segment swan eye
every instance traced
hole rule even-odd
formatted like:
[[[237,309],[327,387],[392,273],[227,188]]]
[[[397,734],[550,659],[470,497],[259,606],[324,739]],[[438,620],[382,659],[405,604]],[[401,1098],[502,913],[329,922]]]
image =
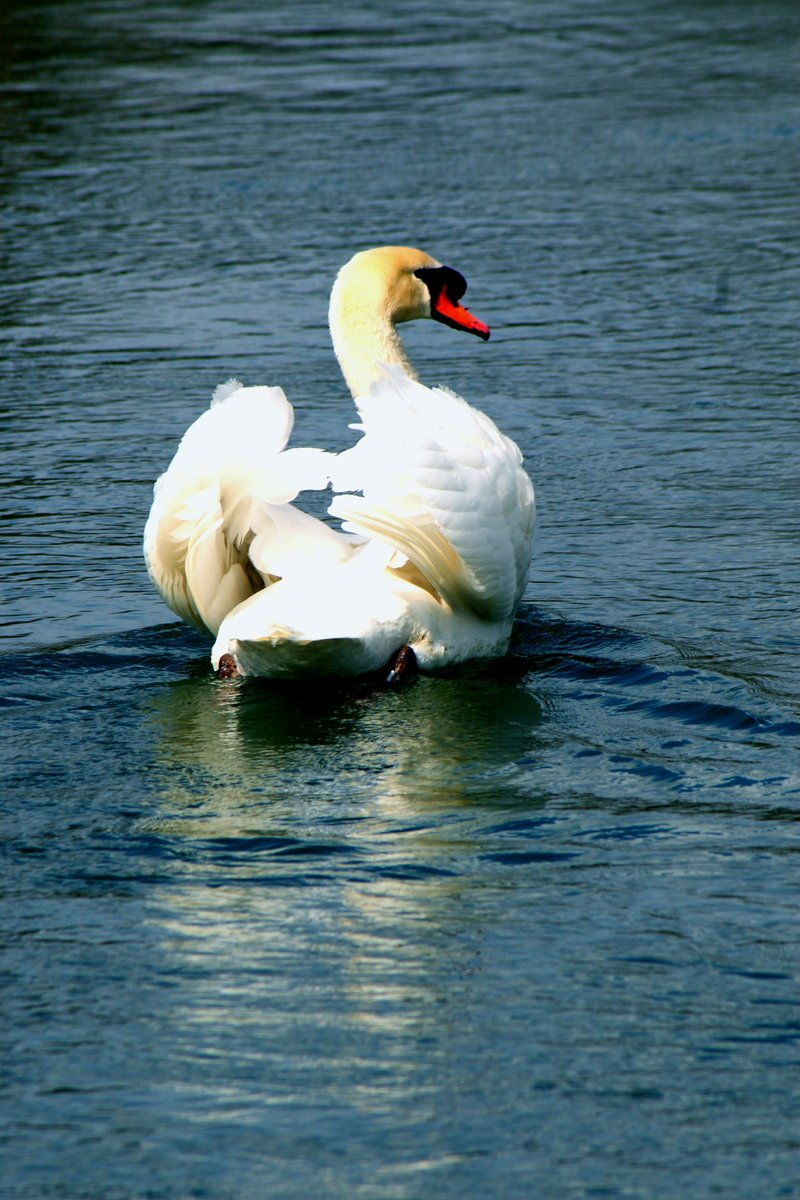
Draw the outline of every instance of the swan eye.
[[[467,282],[463,275],[456,270],[447,266],[425,267],[414,270],[413,274],[424,282],[428,288],[433,305],[443,292],[453,302],[460,300],[467,288]]]

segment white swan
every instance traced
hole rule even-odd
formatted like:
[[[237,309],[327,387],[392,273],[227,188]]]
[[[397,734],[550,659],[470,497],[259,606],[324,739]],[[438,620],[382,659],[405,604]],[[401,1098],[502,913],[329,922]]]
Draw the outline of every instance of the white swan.
[[[286,449],[294,414],[280,387],[243,387],[235,380],[217,389],[212,406],[188,429],[168,470],[158,481],[144,536],[144,553],[151,579],[171,610],[215,638],[211,663],[220,671],[276,677],[359,675],[390,665],[402,647],[410,647],[423,671],[504,652],[528,573],[534,516],[533,490],[518,449],[491,420],[448,391],[419,384],[395,330],[398,322],[428,317],[488,339],[490,330],[459,304],[467,285],[462,276],[416,248],[385,247],[357,253],[340,271],[331,294],[329,321],[334,350],[358,408],[362,437],[353,448],[337,456],[317,449]],[[341,533],[291,504],[301,491],[330,486],[338,493],[327,511],[344,523]]]

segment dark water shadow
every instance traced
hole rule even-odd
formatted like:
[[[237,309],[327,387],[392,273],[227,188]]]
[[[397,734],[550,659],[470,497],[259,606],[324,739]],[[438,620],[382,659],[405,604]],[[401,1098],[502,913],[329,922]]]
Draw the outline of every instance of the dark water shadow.
[[[255,679],[225,682],[205,676],[175,682],[144,702],[149,719],[155,724],[157,766],[170,791],[187,785],[193,795],[199,787],[281,803],[322,796],[332,801],[379,800],[418,805],[513,802],[522,773],[521,767],[543,717],[541,702],[525,683],[527,669],[509,661],[470,667],[444,677],[421,677],[401,689],[390,692],[371,681],[286,685]]]
[[[297,805],[312,796],[337,801],[390,796],[410,806],[524,805],[560,802],[638,806],[696,804],[699,794],[727,807],[768,786],[775,811],[785,810],[791,773],[788,755],[800,731],[796,722],[740,680],[691,663],[668,642],[630,629],[570,620],[528,604],[521,609],[507,657],[477,662],[388,691],[370,679],[279,684],[260,679],[217,681],[209,668],[207,641],[180,624],[173,623],[35,652],[0,656],[0,702],[14,721],[7,725],[10,754],[27,789],[35,789],[35,764],[42,778],[85,779],[81,758],[91,757],[91,780],[115,779],[124,759],[127,771],[146,772],[148,792],[197,805],[199,797],[214,797],[232,812],[242,800]],[[71,730],[70,752],[60,754],[50,740],[52,722]]]

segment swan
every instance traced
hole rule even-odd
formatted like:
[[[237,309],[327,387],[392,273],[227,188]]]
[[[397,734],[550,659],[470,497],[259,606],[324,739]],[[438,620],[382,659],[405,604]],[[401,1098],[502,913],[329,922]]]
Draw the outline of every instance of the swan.
[[[502,655],[508,647],[513,618],[528,577],[534,520],[534,491],[518,448],[489,418],[447,389],[424,387],[411,366],[397,331],[399,323],[425,317],[488,340],[490,329],[460,304],[467,285],[463,275],[420,250],[392,245],[358,252],[336,276],[330,298],[329,325],[334,351],[357,408],[360,440],[339,455],[315,448],[287,448],[294,412],[280,387],[246,387],[234,379],[216,389],[211,406],[188,428],[167,471],[158,479],[144,534],[144,554],[150,578],[166,604],[181,618],[215,638],[210,661],[218,674],[290,678],[361,675],[386,668],[392,681],[413,665],[429,672],[473,658]],[[336,493],[327,512],[342,523],[337,529],[294,506],[301,491],[331,489]]]

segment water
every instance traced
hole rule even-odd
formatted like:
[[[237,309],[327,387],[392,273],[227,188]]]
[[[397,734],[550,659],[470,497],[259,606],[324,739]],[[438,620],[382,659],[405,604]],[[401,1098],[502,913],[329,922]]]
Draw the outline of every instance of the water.
[[[800,809],[798,646],[797,196],[800,179],[796,4],[774,2],[455,5],[123,3],[7,4],[0,39],[3,88],[2,487],[5,539],[0,668],[4,717],[2,1193],[11,1200],[125,1200],[485,1197],[799,1197],[797,816]],[[446,382],[490,412],[522,445],[538,487],[536,562],[510,656],[384,694],[365,684],[297,689],[211,680],[204,640],[171,620],[146,580],[139,547],[153,479],[221,379],[283,384],[296,406],[299,443],[346,446],[351,409],[326,343],[326,295],[335,270],[358,247],[393,241],[420,245],[467,274],[471,307],[494,328],[487,346],[434,326],[409,328],[406,344],[427,382]]]

